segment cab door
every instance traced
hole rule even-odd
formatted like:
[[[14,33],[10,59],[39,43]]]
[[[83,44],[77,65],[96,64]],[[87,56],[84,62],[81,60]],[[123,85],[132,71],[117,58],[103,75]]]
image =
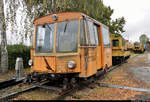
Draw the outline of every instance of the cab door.
[[[108,27],[107,27],[103,25],[101,27],[102,34],[101,43],[103,43],[102,48],[102,62],[103,68],[110,68],[108,67],[112,66],[112,50],[110,42],[109,31]]]
[[[84,34],[82,33],[83,31],[80,32],[81,39],[79,40],[81,41],[80,44],[81,62],[81,72],[80,76],[83,77],[88,77],[94,75],[97,71],[97,47],[95,37],[94,25],[92,21],[86,19],[86,20],[83,21],[84,25],[83,23],[84,27]]]
[[[102,48],[102,47],[100,43],[100,26],[99,26],[95,24],[94,25],[94,30],[96,43],[96,51],[97,49],[96,56],[96,63],[97,67],[96,65],[97,69],[98,70],[102,68],[102,53],[101,55],[102,51],[101,52]]]
[[[86,21],[87,29],[87,33],[89,44],[89,48],[87,48],[88,52],[88,56],[87,69],[87,76],[93,76],[91,75],[96,74],[97,70],[97,39],[96,41],[97,37],[94,35],[96,35],[95,32],[94,27],[95,29],[94,23],[88,19]]]

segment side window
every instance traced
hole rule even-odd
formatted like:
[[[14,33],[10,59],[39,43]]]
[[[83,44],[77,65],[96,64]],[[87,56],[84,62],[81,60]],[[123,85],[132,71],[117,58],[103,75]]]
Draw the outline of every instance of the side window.
[[[106,27],[102,26],[103,41],[105,46],[109,46],[110,44],[109,31]]]
[[[85,27],[85,32],[86,44],[89,45],[89,36],[88,29],[88,25],[86,20],[84,20],[84,27],[85,25],[84,29]]]
[[[83,19],[81,20],[80,21],[80,44],[82,45],[86,45],[86,41],[85,30],[85,25],[83,24],[85,24]]]
[[[96,45],[99,45],[99,37],[98,26],[96,25],[94,25],[94,31],[96,43]]]
[[[95,39],[94,28],[93,22],[87,21],[88,25],[89,34],[90,40],[90,44],[92,45],[96,45]]]
[[[83,20],[80,20],[80,42],[81,46],[84,45],[90,45],[88,44],[95,45],[99,45],[99,38],[98,27],[95,23],[94,25],[93,22],[85,20],[81,19]]]

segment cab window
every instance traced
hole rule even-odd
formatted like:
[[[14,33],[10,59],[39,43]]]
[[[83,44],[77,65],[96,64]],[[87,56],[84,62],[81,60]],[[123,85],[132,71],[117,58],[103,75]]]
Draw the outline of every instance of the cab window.
[[[87,20],[82,20],[84,19],[80,20],[80,43],[81,47],[83,45],[99,45],[99,39],[98,26],[92,22]]]
[[[71,21],[59,22],[57,27],[56,42],[56,52],[77,52],[78,44],[78,22],[80,21],[76,20],[73,20],[75,21]]]
[[[95,36],[94,31],[94,27],[93,22],[89,21],[87,21],[88,25],[88,28],[90,40],[90,44],[92,45],[96,45]]]
[[[99,45],[99,37],[98,26],[96,25],[94,25],[94,31],[96,43],[96,45]]]
[[[110,46],[110,41],[109,34],[109,30],[104,26],[102,26],[102,32],[103,38],[104,46]]]
[[[115,47],[119,47],[119,40],[113,40],[112,43],[113,45],[111,46]]]
[[[85,32],[86,34],[85,29],[85,20],[81,19],[80,22],[80,45],[82,46],[83,45],[87,45],[88,43],[88,39],[86,39],[86,37]]]
[[[37,35],[36,50],[38,52],[47,53],[48,52],[52,52],[53,48],[53,44],[54,34],[54,24],[45,24],[47,25],[43,25],[37,26]]]

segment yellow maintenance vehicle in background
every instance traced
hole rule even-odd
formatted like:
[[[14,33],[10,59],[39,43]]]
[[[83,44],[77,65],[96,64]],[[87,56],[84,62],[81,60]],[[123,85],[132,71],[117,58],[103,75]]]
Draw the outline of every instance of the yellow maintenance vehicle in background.
[[[127,50],[131,52],[133,49],[132,50],[133,46],[133,43],[129,42],[127,44]]]
[[[112,47],[112,64],[114,65],[119,64],[127,60],[130,56],[130,51],[128,51],[126,43],[126,40],[119,34],[110,34],[111,41]]]
[[[143,47],[142,43],[138,42],[136,42],[133,44],[133,48],[132,48],[135,54],[136,53],[143,53],[144,51],[144,45]]]

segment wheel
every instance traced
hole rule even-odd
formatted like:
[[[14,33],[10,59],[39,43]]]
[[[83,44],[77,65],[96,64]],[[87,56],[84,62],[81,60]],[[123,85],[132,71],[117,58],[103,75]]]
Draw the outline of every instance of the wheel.
[[[68,78],[64,78],[63,83],[63,90],[65,90],[69,88],[69,82]]]
[[[124,61],[124,57],[121,57],[121,63],[122,65]]]
[[[95,82],[94,78],[92,76],[89,80],[90,84],[91,83]]]

